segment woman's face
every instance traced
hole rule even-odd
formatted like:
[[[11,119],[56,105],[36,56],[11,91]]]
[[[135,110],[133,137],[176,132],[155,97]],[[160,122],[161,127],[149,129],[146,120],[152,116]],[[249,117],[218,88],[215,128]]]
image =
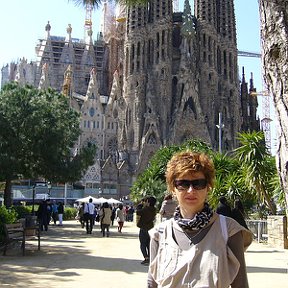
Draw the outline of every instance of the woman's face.
[[[173,192],[177,199],[180,207],[181,214],[185,217],[181,211],[186,211],[195,214],[203,209],[204,205],[208,192],[208,185],[203,172],[200,171],[196,172],[190,172],[183,175],[175,179],[174,188]]]

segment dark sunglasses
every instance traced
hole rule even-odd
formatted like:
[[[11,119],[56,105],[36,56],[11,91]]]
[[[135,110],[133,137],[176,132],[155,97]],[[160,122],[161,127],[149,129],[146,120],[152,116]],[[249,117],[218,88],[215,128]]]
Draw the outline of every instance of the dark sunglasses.
[[[176,190],[182,191],[187,190],[191,187],[196,190],[200,190],[206,188],[208,183],[206,179],[197,179],[193,180],[175,180],[174,182],[174,186],[178,189]]]

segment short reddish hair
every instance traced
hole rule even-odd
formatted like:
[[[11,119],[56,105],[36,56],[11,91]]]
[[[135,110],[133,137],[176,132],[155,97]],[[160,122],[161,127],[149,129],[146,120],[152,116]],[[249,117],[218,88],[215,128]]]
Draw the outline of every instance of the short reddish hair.
[[[212,188],[214,183],[215,174],[215,170],[213,162],[208,155],[202,153],[198,153],[190,151],[186,151],[182,152],[179,152],[173,155],[173,156],[167,165],[166,174],[166,181],[169,191],[174,191],[174,181],[179,177],[190,172],[196,172],[201,171],[204,175],[208,183],[208,186]]]

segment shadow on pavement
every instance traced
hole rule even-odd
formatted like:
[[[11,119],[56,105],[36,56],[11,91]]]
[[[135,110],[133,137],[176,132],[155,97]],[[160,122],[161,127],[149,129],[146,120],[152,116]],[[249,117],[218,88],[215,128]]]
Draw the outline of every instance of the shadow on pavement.
[[[68,283],[83,279],[83,275],[99,273],[101,275],[106,272],[121,272],[123,276],[141,273],[147,273],[148,267],[141,265],[140,263],[142,259],[137,259],[140,251],[137,232],[130,227],[122,233],[118,233],[116,227],[113,227],[109,238],[103,237],[97,224],[91,235],[86,233],[86,230],[75,224],[67,224],[63,226],[58,226],[50,225],[47,232],[44,231],[41,236],[41,251],[37,250],[36,241],[27,242],[26,256],[22,256],[20,247],[13,247],[7,250],[7,256],[0,256],[0,271],[1,287],[23,287],[27,286],[34,287],[47,287],[44,281],[56,281],[61,288],[61,283]],[[132,250],[131,245],[134,247]]]
[[[277,268],[261,267],[252,267],[247,266],[247,272],[250,273],[288,273],[288,269],[282,268]]]

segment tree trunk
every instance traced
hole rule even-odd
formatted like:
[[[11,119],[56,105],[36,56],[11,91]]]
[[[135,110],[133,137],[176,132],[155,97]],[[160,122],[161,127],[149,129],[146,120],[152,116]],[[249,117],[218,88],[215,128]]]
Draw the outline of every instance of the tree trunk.
[[[7,208],[8,207],[12,206],[12,181],[10,179],[6,179],[4,191],[4,204]]]
[[[287,0],[259,0],[261,24],[262,54],[262,62],[264,74],[264,78],[270,93],[272,93],[273,100],[275,107],[275,113],[279,124],[277,128],[278,137],[277,164],[278,171],[280,176],[280,180],[282,188],[285,192],[286,200],[286,213],[288,216],[287,202],[288,204],[288,181],[287,177],[288,163],[287,159],[288,155],[288,72],[288,5]]]

